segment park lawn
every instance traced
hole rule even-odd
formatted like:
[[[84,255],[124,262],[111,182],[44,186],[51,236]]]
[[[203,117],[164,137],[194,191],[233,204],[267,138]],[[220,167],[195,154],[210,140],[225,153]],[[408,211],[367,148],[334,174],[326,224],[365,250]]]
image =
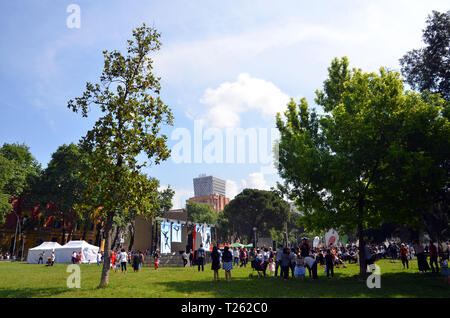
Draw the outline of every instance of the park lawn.
[[[30,297],[45,298],[49,297],[66,298],[183,298],[282,298],[325,297],[450,297],[450,285],[445,283],[442,276],[429,273],[419,274],[417,270],[417,261],[412,261],[409,270],[403,270],[401,263],[391,263],[387,259],[376,262],[381,268],[381,288],[368,289],[365,281],[357,278],[359,267],[354,263],[345,268],[335,269],[335,278],[327,279],[322,269],[318,268],[318,281],[312,281],[307,277],[304,282],[297,279],[284,280],[271,278],[250,278],[251,267],[232,269],[232,282],[224,282],[224,270],[220,271],[220,282],[213,282],[213,272],[207,264],[204,272],[198,272],[196,267],[180,268],[160,268],[156,271],[151,267],[144,267],[141,272],[134,273],[132,269],[126,274],[110,271],[110,283],[107,288],[97,289],[102,269],[95,264],[91,265],[81,264],[81,288],[68,288],[66,283],[70,273],[66,272],[68,264],[56,264],[52,267],[18,262],[0,262],[0,297],[5,298],[15,297],[26,298]]]

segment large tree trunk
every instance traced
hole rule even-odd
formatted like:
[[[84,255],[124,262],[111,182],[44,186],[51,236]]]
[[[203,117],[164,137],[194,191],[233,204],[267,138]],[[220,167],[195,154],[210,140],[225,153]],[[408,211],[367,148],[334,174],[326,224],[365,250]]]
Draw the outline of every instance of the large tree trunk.
[[[135,229],[135,221],[136,220],[132,219],[129,227],[130,235],[130,240],[128,250],[131,251],[134,243]]]
[[[65,245],[66,240],[66,236],[65,238],[66,235],[65,226],[64,218],[62,218],[62,234],[61,245]]]
[[[363,210],[364,204],[363,199],[359,199],[358,206],[359,219],[358,230],[359,248],[360,278],[364,278],[366,275],[367,269],[365,253],[365,245],[363,230],[363,226],[362,222],[363,218]]]
[[[119,238],[120,230],[119,226],[116,226],[115,234],[114,239],[111,246],[114,249],[116,249],[118,238]]]
[[[99,287],[102,288],[108,286],[109,280],[109,273],[111,261],[111,231],[113,223],[113,214],[109,213],[106,220],[104,230],[105,239],[104,254],[104,261],[102,271],[101,279]]]

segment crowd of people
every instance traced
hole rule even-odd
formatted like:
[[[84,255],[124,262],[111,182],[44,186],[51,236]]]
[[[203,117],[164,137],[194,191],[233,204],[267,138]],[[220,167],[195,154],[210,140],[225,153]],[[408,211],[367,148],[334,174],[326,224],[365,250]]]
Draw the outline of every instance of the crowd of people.
[[[280,277],[286,280],[290,277],[304,279],[308,269],[308,276],[314,280],[317,279],[318,265],[327,278],[334,278],[334,268],[345,267],[349,264],[358,264],[360,255],[358,246],[354,244],[335,246],[334,245],[313,247],[309,244],[307,239],[303,239],[299,246],[288,248],[278,244],[278,249],[274,250],[270,247],[252,248],[232,248],[225,246],[223,250],[214,245],[211,255],[211,268],[214,272],[214,281],[219,280],[219,271],[222,267],[225,272],[226,281],[231,281],[231,272],[233,268],[246,267],[249,262],[252,268],[256,272],[258,277]],[[366,244],[364,252],[366,264],[370,265],[381,259],[389,259],[394,263],[401,261],[404,269],[409,269],[409,261],[417,259],[418,268],[421,273],[431,270],[434,274],[441,271],[446,280],[449,281],[448,270],[448,262],[450,246],[448,243],[438,245],[433,242],[424,246],[417,241],[410,244],[392,242],[388,244]],[[204,270],[205,254],[205,249],[201,246],[193,254],[191,249],[189,254],[183,253],[184,267],[189,257],[191,266],[198,265],[198,271]],[[427,262],[428,254],[431,261]],[[254,276],[253,272],[250,277]]]

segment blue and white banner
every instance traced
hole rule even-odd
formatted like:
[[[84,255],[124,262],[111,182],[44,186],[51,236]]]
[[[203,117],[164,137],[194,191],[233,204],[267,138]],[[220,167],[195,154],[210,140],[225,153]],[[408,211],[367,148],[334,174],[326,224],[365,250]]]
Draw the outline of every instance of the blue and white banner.
[[[161,224],[161,241],[160,252],[163,253],[171,253],[171,238],[170,240],[171,232],[171,226],[170,222],[162,221]]]
[[[205,225],[203,226],[204,232],[204,233],[202,237],[203,241],[203,243],[205,250],[210,250],[211,240],[211,227]]]
[[[172,242],[182,242],[181,238],[182,236],[182,227],[180,223],[172,223]]]

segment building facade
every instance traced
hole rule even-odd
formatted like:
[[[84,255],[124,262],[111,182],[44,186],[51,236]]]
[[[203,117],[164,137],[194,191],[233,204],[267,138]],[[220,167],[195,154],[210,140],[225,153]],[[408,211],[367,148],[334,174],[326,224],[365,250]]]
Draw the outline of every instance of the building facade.
[[[202,175],[197,178],[193,178],[194,190],[194,196],[197,197],[212,195],[220,195],[226,198],[226,181],[219,178],[212,176],[208,176]]]
[[[196,202],[201,204],[204,203],[208,204],[216,211],[220,211],[224,210],[225,206],[230,202],[230,199],[229,199],[224,196],[211,194],[211,195],[200,196],[191,198],[188,199],[187,202]]]

